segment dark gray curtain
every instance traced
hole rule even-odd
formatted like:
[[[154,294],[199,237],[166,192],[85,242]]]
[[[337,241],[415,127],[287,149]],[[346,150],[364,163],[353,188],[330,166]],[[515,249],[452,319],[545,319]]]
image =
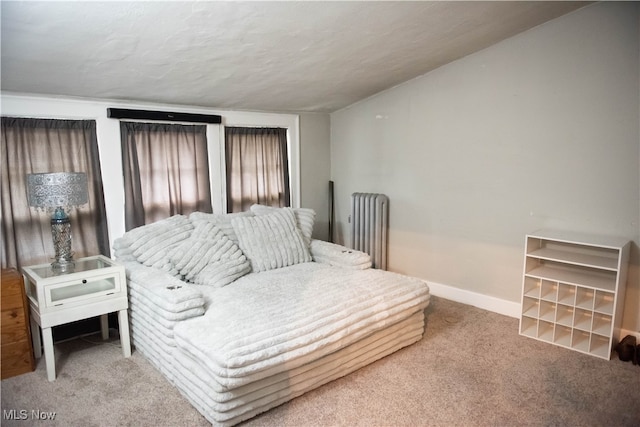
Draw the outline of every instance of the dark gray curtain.
[[[187,215],[195,211],[212,213],[206,133],[206,126],[128,122],[121,121],[122,154],[125,192],[125,226],[127,230],[178,214]]]
[[[26,188],[26,175],[30,173],[63,172],[86,172],[89,186],[89,201],[87,205],[68,213],[71,219],[72,247],[76,258],[100,254],[109,256],[109,242],[96,132],[96,122],[91,120],[65,120],[3,117],[1,121],[2,127],[2,268],[19,268],[23,266],[49,262],[55,253],[51,236],[50,213],[38,211],[28,206]]]
[[[225,136],[227,212],[238,212],[248,210],[252,204],[257,203],[270,206],[281,207],[290,206],[290,194],[287,145],[287,130],[283,128],[259,128],[225,127]]]

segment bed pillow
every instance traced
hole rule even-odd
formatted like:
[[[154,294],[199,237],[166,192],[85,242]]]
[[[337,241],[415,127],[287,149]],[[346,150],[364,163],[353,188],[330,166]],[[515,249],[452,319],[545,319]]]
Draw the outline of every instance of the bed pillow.
[[[251,264],[236,244],[217,226],[210,222],[202,222],[195,227],[190,238],[186,240],[172,250],[169,256],[172,263],[185,281],[203,285],[209,285],[217,287],[225,286],[251,271]]]
[[[249,211],[244,212],[224,214],[217,214],[198,212],[194,212],[189,215],[189,220],[196,226],[203,223],[212,223],[218,226],[233,242],[237,244],[238,240],[231,223],[232,219],[244,216],[254,216],[254,212]]]
[[[176,271],[172,267],[168,254],[174,247],[190,237],[193,230],[193,226],[187,217],[182,215],[173,215],[175,216],[132,229],[123,235],[119,242],[118,246],[122,247],[121,252],[126,253],[135,258],[138,262],[147,266],[161,269],[175,275]]]
[[[239,241],[239,246],[250,261],[254,272],[265,271],[311,261],[309,250],[296,223],[295,215],[291,208],[283,208],[264,215],[249,217],[237,217],[232,220],[232,225]]]
[[[313,209],[307,208],[293,208],[297,225],[301,232],[307,247],[310,246],[316,213]],[[257,204],[253,204],[250,209],[255,215],[260,216],[268,214],[282,208],[273,207]]]

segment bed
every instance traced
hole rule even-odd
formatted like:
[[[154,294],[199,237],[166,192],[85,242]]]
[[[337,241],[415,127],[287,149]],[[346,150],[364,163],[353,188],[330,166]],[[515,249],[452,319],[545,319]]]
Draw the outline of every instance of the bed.
[[[227,426],[236,424],[371,363],[421,339],[424,329],[424,310],[429,302],[429,289],[422,280],[372,268],[367,254],[310,238],[315,214],[310,209],[268,208],[255,205],[247,213],[220,215],[195,213],[187,217],[179,215],[126,233],[115,245],[117,259],[124,263],[128,278],[132,343],[190,402],[211,424]]]

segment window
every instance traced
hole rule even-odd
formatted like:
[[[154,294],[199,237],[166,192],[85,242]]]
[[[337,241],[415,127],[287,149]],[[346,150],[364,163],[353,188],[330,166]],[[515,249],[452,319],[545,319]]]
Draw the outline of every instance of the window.
[[[121,132],[125,195],[125,226],[127,230],[178,214],[187,215],[195,211],[212,212],[206,132],[206,126],[128,122],[122,121]]]
[[[270,206],[282,207],[291,205],[288,161],[287,138],[287,129],[281,128],[263,128],[225,127],[226,180],[227,212],[238,212],[247,210],[252,204],[257,203]]]
[[[2,117],[2,124],[2,233],[3,239],[2,268],[18,268],[25,265],[50,262],[54,254],[49,213],[36,211],[28,205],[26,189],[26,175],[32,173],[61,172],[83,172],[87,174],[89,198],[87,205],[67,213],[71,218],[75,258],[99,254],[109,256],[109,242],[96,132],[96,122],[92,120],[66,120]]]

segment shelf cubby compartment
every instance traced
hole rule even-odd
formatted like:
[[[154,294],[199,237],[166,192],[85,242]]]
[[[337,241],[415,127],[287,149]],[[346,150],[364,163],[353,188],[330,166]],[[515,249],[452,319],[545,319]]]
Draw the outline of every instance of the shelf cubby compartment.
[[[531,337],[537,337],[537,326],[538,322],[536,319],[528,317],[521,317],[520,334],[525,335]]]
[[[533,318],[538,318],[540,302],[536,299],[525,297],[523,300],[523,310],[522,315]]]
[[[556,311],[556,304],[546,301],[541,301],[539,308],[539,319],[551,322],[555,321]]]
[[[593,289],[585,288],[578,288],[576,295],[576,304],[575,302],[576,307],[582,308],[588,310],[592,310],[594,306],[594,299],[595,293]]]
[[[560,345],[567,347],[571,347],[572,328],[564,326],[556,325],[554,334],[554,338],[553,342]]]
[[[577,350],[584,352],[589,352],[590,340],[590,332],[582,331],[574,329],[572,335],[572,340],[571,347]]]
[[[612,317],[609,315],[595,313],[593,317],[592,331],[597,334],[604,336],[610,336],[612,331]]]
[[[596,334],[592,334],[591,337],[589,352],[594,355],[604,358],[609,359],[611,354],[610,341],[608,337]]]
[[[554,323],[540,320],[538,324],[538,338],[549,342],[553,341],[554,327]]]
[[[577,308],[574,315],[574,327],[583,331],[590,331],[592,327],[593,313],[589,311]]]
[[[524,277],[524,295],[529,297],[538,298],[540,297],[541,285],[541,279],[534,278],[528,277]]]
[[[555,302],[557,300],[558,284],[557,282],[553,282],[548,280],[542,280],[541,287],[541,295],[540,297],[542,300]]]
[[[574,307],[572,306],[563,305],[559,304],[556,311],[556,320],[555,318],[557,324],[569,327],[573,326],[574,312]]]
[[[595,294],[595,298],[594,311],[601,313],[611,315],[613,314],[614,306],[614,301],[615,295],[614,293],[597,290]]]
[[[576,286],[562,283],[560,283],[558,289],[558,295],[557,302],[562,304],[571,305],[571,306],[575,305],[576,291]]]

